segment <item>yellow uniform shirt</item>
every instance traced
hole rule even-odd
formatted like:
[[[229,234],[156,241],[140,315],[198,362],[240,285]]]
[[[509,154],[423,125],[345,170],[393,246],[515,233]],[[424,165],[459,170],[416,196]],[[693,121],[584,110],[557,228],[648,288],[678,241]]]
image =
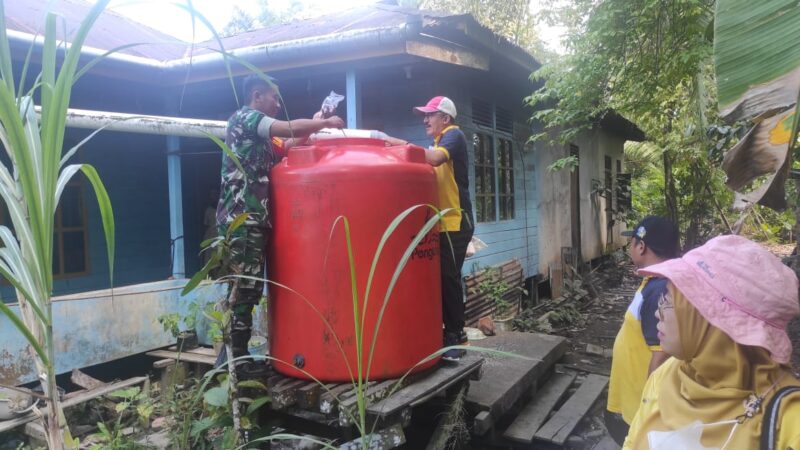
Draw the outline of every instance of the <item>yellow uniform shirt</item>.
[[[644,278],[625,314],[623,323],[614,342],[612,365],[609,382],[607,410],[621,415],[626,423],[630,424],[634,417],[639,406],[642,391],[648,375],[649,364],[654,351],[661,351],[657,335],[655,314],[659,299],[666,291],[667,280],[659,278]]]
[[[437,179],[439,202],[438,206],[441,210],[452,209],[444,215],[440,231],[445,232],[464,230],[474,228],[472,220],[472,209],[469,194],[468,161],[466,139],[463,133],[457,126],[451,125],[444,129],[441,134],[434,138],[433,149],[445,153],[448,160],[438,166],[434,167]]]
[[[674,358],[670,358],[654,371],[648,379],[643,390],[639,410],[631,424],[629,432],[623,446],[623,450],[634,450],[633,444],[634,438],[641,432],[650,431],[641,429],[641,424],[648,417],[659,411],[659,388],[663,381],[664,375],[674,365],[681,362]],[[800,450],[800,395],[795,393],[788,396],[781,403],[778,417],[777,438],[776,450]],[[751,420],[759,420],[763,419],[763,414],[759,414]],[[762,406],[762,411],[767,406],[767,401]],[[635,450],[652,450],[636,448]],[[667,450],[680,450],[671,448]],[[731,448],[729,450],[740,450]],[[755,448],[751,450],[759,450]]]

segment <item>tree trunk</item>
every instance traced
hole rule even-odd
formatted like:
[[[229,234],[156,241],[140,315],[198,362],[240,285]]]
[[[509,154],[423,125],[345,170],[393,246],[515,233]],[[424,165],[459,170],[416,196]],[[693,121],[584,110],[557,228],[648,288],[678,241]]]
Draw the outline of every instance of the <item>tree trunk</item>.
[[[677,197],[674,177],[672,171],[673,164],[672,157],[668,150],[663,152],[663,162],[665,185],[664,184],[665,201],[668,217],[677,225],[679,225],[678,209],[677,202]]]

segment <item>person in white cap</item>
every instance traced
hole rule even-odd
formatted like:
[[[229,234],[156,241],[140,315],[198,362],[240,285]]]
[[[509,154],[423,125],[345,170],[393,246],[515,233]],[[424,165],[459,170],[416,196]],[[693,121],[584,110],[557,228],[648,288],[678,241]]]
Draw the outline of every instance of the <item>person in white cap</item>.
[[[454,103],[448,97],[438,96],[433,98],[425,105],[414,108],[414,112],[425,117],[423,121],[427,135],[433,139],[433,144],[426,151],[426,160],[436,171],[439,195],[439,209],[450,209],[444,216],[440,225],[440,250],[442,289],[442,299],[444,330],[444,346],[467,344],[467,339],[464,331],[465,319],[465,311],[461,275],[467,247],[473,235],[474,223],[469,191],[467,142],[464,133],[454,123],[457,113]],[[449,361],[459,361],[465,351],[458,349],[450,349],[442,355],[442,359]]]

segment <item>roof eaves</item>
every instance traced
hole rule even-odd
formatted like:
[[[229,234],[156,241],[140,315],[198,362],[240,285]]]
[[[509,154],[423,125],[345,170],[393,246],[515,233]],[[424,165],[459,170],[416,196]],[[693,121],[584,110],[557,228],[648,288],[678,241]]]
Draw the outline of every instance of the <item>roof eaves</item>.
[[[601,128],[608,130],[630,141],[641,142],[646,140],[646,135],[638,126],[617,112],[609,109],[599,121]]]
[[[320,64],[336,58],[351,59],[355,56],[402,53],[405,49],[405,43],[409,34],[415,33],[413,24],[406,23],[399,26],[370,28],[341,32],[267,44],[262,44],[223,51],[214,48],[210,53],[168,61],[165,66],[168,78],[175,77],[176,81],[196,81],[227,75],[227,64],[247,63],[263,70],[274,70],[300,66],[306,63]],[[191,70],[189,79],[186,78],[186,69]]]

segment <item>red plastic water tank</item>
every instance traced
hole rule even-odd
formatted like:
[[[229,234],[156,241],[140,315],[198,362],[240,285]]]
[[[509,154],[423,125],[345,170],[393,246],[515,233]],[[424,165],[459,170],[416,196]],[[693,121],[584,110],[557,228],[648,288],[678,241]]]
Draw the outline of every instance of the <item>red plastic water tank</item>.
[[[348,219],[355,267],[356,295],[360,312],[367,306],[363,319],[363,374],[373,380],[395,378],[405,373],[442,346],[442,329],[438,227],[434,227],[414,248],[391,293],[377,334],[371,367],[367,373],[367,361],[378,317],[392,277],[403,255],[434,212],[426,206],[417,208],[399,224],[380,253],[367,298],[365,293],[372,263],[383,234],[397,216],[414,205],[435,205],[438,200],[434,170],[425,162],[424,149],[412,145],[386,147],[383,141],[368,139],[332,139],[293,149],[286,158],[272,170],[272,234],[269,251],[268,278],[292,290],[271,284],[268,307],[270,355],[286,363],[273,363],[275,369],[287,375],[308,378],[298,367],[322,381],[348,381],[358,373],[352,284],[343,216]],[[435,363],[435,359],[415,368],[421,370]]]

